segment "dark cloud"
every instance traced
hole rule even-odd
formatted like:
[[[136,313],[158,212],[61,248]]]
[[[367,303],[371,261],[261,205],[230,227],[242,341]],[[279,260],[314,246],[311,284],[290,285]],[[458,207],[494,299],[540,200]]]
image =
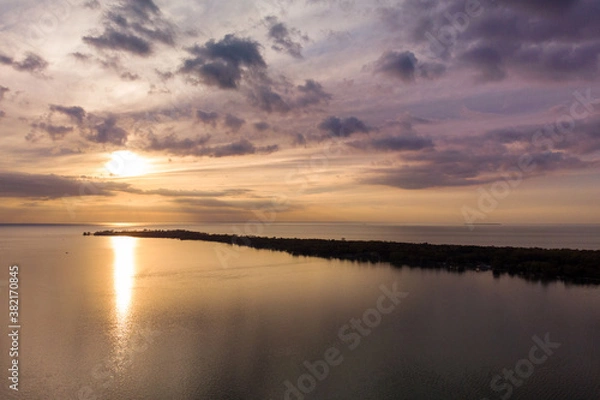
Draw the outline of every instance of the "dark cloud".
[[[218,113],[213,111],[209,112],[206,112],[201,110],[197,110],[196,114],[197,118],[205,124],[208,124],[213,126],[214,128],[216,125],[216,123],[219,117]]]
[[[137,36],[130,34],[122,33],[109,28],[101,35],[96,37],[88,36],[82,37],[83,41],[97,48],[103,49],[120,50],[129,52],[138,55],[145,56],[151,54],[151,46],[149,42]]]
[[[465,12],[465,2],[461,0],[451,0],[443,2],[425,2],[418,0],[407,0],[397,8],[386,8],[388,26],[402,31],[406,39],[418,47],[445,59],[453,66],[477,71],[476,79],[480,81],[500,81],[515,73],[537,80],[593,80],[599,78],[598,55],[600,51],[600,34],[596,21],[600,20],[600,9],[596,0],[556,0],[552,1],[538,0],[510,0],[499,2],[482,2],[475,16],[468,16]],[[410,60],[406,60],[401,76],[410,78]],[[390,16],[397,24],[388,24]]]
[[[79,52],[75,52],[70,54],[73,57],[77,60],[79,61],[86,62],[90,61],[92,59],[92,55]]]
[[[38,55],[31,53],[27,53],[25,58],[19,62],[13,63],[14,68],[20,71],[25,71],[29,72],[38,73],[42,71],[47,68],[48,62]]]
[[[298,85],[297,90],[301,93],[296,100],[296,105],[302,107],[324,103],[327,103],[332,97],[332,95],[326,92],[321,84],[311,79],[306,80],[304,85]]]
[[[253,124],[254,128],[259,131],[264,131],[269,129],[270,127],[271,126],[267,123],[263,121],[259,122],[257,122]]]
[[[380,59],[376,63],[375,72],[388,74],[388,75],[396,77],[406,82],[413,82],[415,79],[415,75],[417,68],[417,59],[413,53],[407,51],[402,53],[396,52],[388,52],[382,55]]]
[[[141,190],[135,189],[134,193],[138,193],[150,195],[157,195],[167,197],[173,197],[177,198],[184,197],[188,198],[209,197],[230,197],[237,196],[248,193],[248,190],[240,189],[232,189],[217,191],[209,191],[187,190],[174,190],[170,189],[160,188],[161,189],[147,190]]]
[[[240,38],[230,34],[217,42],[213,39],[200,46],[196,45],[186,50],[194,57],[185,59],[180,71],[207,85],[216,86],[222,89],[237,89],[246,69],[266,69],[266,64],[259,50],[260,44],[248,38]]]
[[[175,134],[171,134],[161,139],[153,135],[150,136],[150,141],[145,148],[146,150],[155,151],[167,151],[168,153],[180,155],[192,155],[197,153],[198,148],[204,146],[210,140],[211,136],[209,135],[199,136],[193,139],[187,138],[179,140]]]
[[[16,61],[12,58],[2,54],[0,54],[0,64],[11,65],[15,70],[23,72],[27,72],[31,73],[35,75],[39,75],[49,66],[48,62],[38,55],[29,51],[21,61]]]
[[[478,47],[467,51],[461,55],[462,61],[468,65],[472,66],[480,72],[478,79],[482,81],[501,81],[506,77],[506,73],[504,69],[502,57],[498,51],[490,47]]]
[[[77,106],[73,106],[69,107],[58,105],[50,105],[50,110],[53,111],[58,112],[67,116],[79,124],[82,124],[86,114],[85,110],[81,107]]]
[[[215,157],[219,157],[240,156],[258,153],[269,154],[276,151],[280,148],[276,145],[263,146],[257,147],[252,143],[246,139],[241,139],[238,141],[227,144],[210,147],[206,147],[199,149],[200,151],[195,155]]]
[[[245,139],[240,139],[242,140],[228,144],[205,149],[206,153],[204,154],[216,157],[237,156],[249,154],[254,154],[256,151],[256,147],[252,143]]]
[[[246,121],[231,114],[227,114],[224,121],[225,126],[235,132],[239,131],[241,127],[245,124]]]
[[[153,52],[155,42],[173,46],[175,42],[175,31],[173,25],[164,18],[160,10],[152,0],[130,0],[116,4],[103,16],[104,31],[99,35],[93,36],[89,35],[82,38],[84,42],[99,49],[106,50],[124,51],[139,56],[147,56]]]
[[[232,199],[224,200],[213,198],[177,198],[174,202],[181,205],[193,207],[197,211],[207,209],[206,211],[217,209],[231,209],[238,210],[241,212],[247,212],[250,210],[279,210],[290,209],[290,205],[282,206],[274,203],[272,199]],[[300,207],[295,207],[293,208],[297,209]]]
[[[91,129],[91,134],[87,135],[87,139],[90,141],[103,144],[108,143],[116,145],[123,145],[127,141],[128,135],[125,130],[117,126],[117,118],[114,116],[108,116],[101,122],[95,125]]]
[[[179,71],[189,77],[192,83],[196,84],[200,83],[225,89],[239,89],[244,82],[243,90],[251,105],[263,111],[269,112],[286,113],[294,109],[327,102],[331,97],[317,81],[307,80],[305,84],[294,88],[283,75],[275,79],[270,77],[267,72],[267,65],[260,52],[260,44],[249,38],[240,38],[231,34],[225,36],[221,41],[210,40],[202,46],[196,45],[186,50],[194,57],[185,59]]]
[[[275,50],[279,52],[286,52],[292,56],[299,59],[303,58],[302,53],[302,44],[293,38],[299,38],[305,41],[309,39],[306,36],[301,34],[297,29],[289,28],[283,23],[278,21],[278,19],[274,16],[270,16],[264,19],[269,26],[268,36],[274,43],[272,47]]]
[[[99,1],[97,0],[92,0],[84,3],[83,6],[86,8],[93,9],[97,9],[101,8],[101,5]]]
[[[408,166],[399,168],[384,168],[364,179],[362,179],[362,183],[389,186],[405,189],[413,190],[440,187],[448,187],[478,185],[489,182],[489,180],[474,179],[467,176],[456,175],[449,171],[444,170],[440,168],[434,168],[430,166]]]
[[[257,85],[249,91],[249,98],[252,105],[262,110],[270,113],[275,112],[285,113],[291,110],[291,107],[288,103],[279,93],[275,92],[271,86],[267,85]]]
[[[12,65],[14,61],[13,58],[7,56],[3,54],[0,54],[0,64],[8,65]]]
[[[126,81],[135,81],[140,79],[139,75],[131,72],[126,71],[126,72],[121,73],[120,78]]]
[[[11,90],[7,87],[5,87],[0,85],[0,100],[1,102],[4,98],[5,93],[9,92]]]
[[[280,113],[286,113],[292,110],[305,108],[316,105],[328,103],[332,96],[324,90],[321,84],[311,79],[305,81],[305,85],[291,86],[287,81],[279,82],[274,82],[271,80],[263,77],[252,82],[247,91],[247,96],[251,105],[269,113],[275,112]]]
[[[154,151],[160,151],[175,155],[184,156],[200,156],[219,157],[238,156],[259,153],[263,153],[268,154],[276,151],[280,148],[276,145],[264,146],[256,146],[245,138],[230,143],[211,146],[206,145],[210,139],[210,135],[200,136],[194,139],[184,138],[186,139],[178,139],[174,133],[162,139],[160,139],[151,134],[149,143],[145,146],[145,150]]]
[[[114,191],[121,191],[129,189],[129,185],[120,183],[95,181],[55,175],[31,174],[16,172],[0,172],[0,197],[12,197],[46,199],[57,199],[65,197],[88,196],[110,196],[114,195]]]
[[[409,51],[400,52],[390,51],[383,54],[375,63],[375,72],[384,74],[401,80],[408,83],[415,81],[416,77],[422,77],[426,79],[434,79],[444,74],[446,68],[443,64],[435,63],[423,63],[419,62],[415,54]]]
[[[534,12],[535,13],[544,13],[548,12],[553,13],[563,13],[567,12],[575,6],[581,0],[505,0],[505,4],[510,4],[511,6],[520,7]]]
[[[174,73],[169,71],[164,72],[157,69],[155,69],[156,74],[160,77],[161,80],[166,81],[173,78],[174,77]]]
[[[355,117],[351,117],[342,119],[334,116],[330,116],[322,121],[318,126],[319,129],[326,132],[330,135],[336,137],[347,137],[356,132],[365,133],[369,132],[370,128],[362,121]]]
[[[43,130],[48,133],[48,134],[52,140],[59,140],[63,138],[67,134],[73,131],[74,127],[70,126],[54,125],[42,122],[42,123],[35,124],[31,125],[35,128],[38,128]]]
[[[4,118],[6,115],[5,111],[1,110],[0,111],[0,118]]]
[[[442,140],[442,144],[435,147],[427,146],[425,141],[420,143],[425,151],[402,153],[402,165],[383,168],[371,173],[364,179],[364,183],[387,185],[407,189],[420,189],[441,187],[480,185],[510,179],[521,179],[550,174],[556,171],[579,170],[585,169],[596,170],[600,164],[588,156],[600,150],[600,118],[596,117],[577,124],[572,131],[561,132],[555,124],[516,127],[492,130],[478,136],[456,137]],[[391,146],[407,144],[401,140],[392,142]],[[415,148],[419,146],[419,141],[411,143]],[[384,141],[380,145],[391,145]]]
[[[429,138],[412,135],[401,135],[397,136],[387,136],[349,142],[348,144],[353,147],[364,150],[389,151],[417,151],[426,149],[430,149],[434,147],[433,141]]]
[[[565,152],[568,156],[578,157],[591,155],[600,149],[600,117],[596,116],[584,121],[578,122],[572,130],[560,131],[556,124],[526,126],[492,130],[485,133],[481,139],[476,138],[466,139],[465,145],[476,148],[485,145],[490,146],[496,144],[499,151],[508,153],[511,149],[507,146],[515,145],[528,152],[533,153],[543,150],[549,151],[554,150]]]
[[[294,145],[305,146],[307,143],[306,137],[302,134],[300,133],[298,133],[294,135],[294,139],[293,143]]]
[[[200,199],[204,198],[208,199],[220,197],[235,197],[248,193],[248,190],[240,189],[230,189],[217,191],[175,190],[162,188],[149,190],[142,190],[125,183],[95,180],[84,178],[78,178],[48,174],[31,174],[16,172],[0,172],[0,197],[6,197],[44,199],[57,199],[69,197],[88,196],[113,196],[119,192],[143,195],[155,195],[177,199],[181,198]]]

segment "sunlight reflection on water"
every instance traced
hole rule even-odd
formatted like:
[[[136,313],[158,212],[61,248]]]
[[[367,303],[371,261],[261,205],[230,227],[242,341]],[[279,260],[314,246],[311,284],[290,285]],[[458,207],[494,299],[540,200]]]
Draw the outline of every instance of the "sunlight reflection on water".
[[[124,355],[128,345],[130,333],[130,324],[129,317],[136,266],[136,260],[135,253],[138,243],[138,239],[130,237],[111,237],[111,244],[114,254],[114,281],[115,303],[116,328],[114,336],[115,346],[115,357],[114,361],[116,366],[122,365],[124,359]]]

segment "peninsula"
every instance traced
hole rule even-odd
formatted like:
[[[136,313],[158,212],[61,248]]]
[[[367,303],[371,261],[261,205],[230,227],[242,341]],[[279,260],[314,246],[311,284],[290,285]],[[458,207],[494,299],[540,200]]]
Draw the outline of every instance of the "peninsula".
[[[467,270],[486,271],[491,270],[496,277],[505,274],[520,276],[528,280],[539,281],[561,281],[580,284],[600,284],[600,251],[584,250],[452,245],[435,245],[427,243],[405,243],[382,241],[369,241],[283,238],[221,234],[212,234],[182,230],[163,230],[117,231],[110,230],[95,232],[93,236],[126,236],[142,238],[166,238],[184,240],[197,240],[223,243],[233,245],[287,252],[295,256],[305,256],[375,263],[389,263],[396,267],[415,267],[435,269],[443,269],[460,273]],[[83,232],[87,236],[91,232]]]

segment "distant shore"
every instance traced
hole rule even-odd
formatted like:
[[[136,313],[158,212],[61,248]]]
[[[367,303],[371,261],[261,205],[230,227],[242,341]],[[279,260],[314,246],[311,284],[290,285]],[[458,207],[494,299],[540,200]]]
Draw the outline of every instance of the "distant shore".
[[[380,262],[389,263],[397,268],[404,266],[446,270],[459,273],[469,270],[482,271],[492,271],[495,277],[506,274],[519,276],[531,281],[561,281],[578,284],[600,284],[600,251],[586,250],[529,248],[482,246],[416,244],[381,241],[329,240],[323,239],[297,239],[219,234],[212,234],[182,230],[150,230],[122,231],[106,230],[93,233],[96,236],[126,236],[142,238],[166,238],[184,240],[198,240],[286,252],[296,256],[305,256],[376,263]],[[86,236],[92,233],[84,232]]]

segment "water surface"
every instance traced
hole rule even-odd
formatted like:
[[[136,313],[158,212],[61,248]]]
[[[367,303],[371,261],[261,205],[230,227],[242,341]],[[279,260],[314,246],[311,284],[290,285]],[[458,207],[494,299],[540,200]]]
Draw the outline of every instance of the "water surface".
[[[285,399],[287,382],[295,386],[311,383],[305,361],[316,366],[331,347],[339,351],[339,365],[331,366],[324,380],[314,379],[314,387],[302,396],[307,399],[496,399],[507,390],[496,393],[489,387],[493,377],[527,357],[535,343],[531,337],[547,335],[561,345],[512,392],[511,399],[597,399],[600,395],[600,345],[600,292],[597,287],[567,286],[561,283],[543,285],[508,277],[494,279],[491,273],[468,272],[464,274],[316,259],[213,243],[118,237],[83,237],[81,227],[1,227],[0,237],[3,271],[0,279],[6,279],[8,265],[18,263],[21,273],[21,377],[19,399]],[[350,327],[352,319],[372,316],[382,295],[381,285],[390,290],[394,285],[408,296],[397,305],[385,302],[390,314],[380,314],[381,320],[364,334]],[[343,341],[339,331],[357,334],[361,343]],[[4,354],[0,364],[5,372],[10,359]],[[6,336],[2,335],[2,347],[9,345]]]

